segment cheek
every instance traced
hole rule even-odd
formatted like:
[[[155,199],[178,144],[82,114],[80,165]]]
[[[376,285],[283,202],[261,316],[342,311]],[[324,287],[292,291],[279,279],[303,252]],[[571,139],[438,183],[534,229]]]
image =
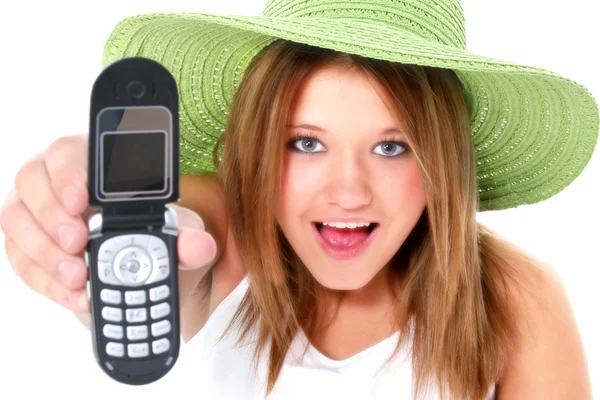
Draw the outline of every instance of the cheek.
[[[410,194],[410,196],[422,203],[425,199],[425,191],[423,179],[421,172],[418,166],[415,161],[414,166],[410,169],[405,181],[406,189],[407,194]]]
[[[391,210],[397,210],[392,213],[402,213],[400,214],[415,213],[420,214],[425,206],[425,190],[421,172],[416,161],[411,161],[402,166],[403,173],[389,174],[379,189],[380,193],[384,193],[384,201]]]
[[[285,219],[306,211],[308,200],[312,198],[312,194],[311,190],[315,190],[315,183],[319,176],[316,163],[304,162],[298,159],[290,160],[293,156],[288,156],[284,162],[282,171],[281,184],[281,197],[279,201],[277,214],[282,224],[285,224]]]

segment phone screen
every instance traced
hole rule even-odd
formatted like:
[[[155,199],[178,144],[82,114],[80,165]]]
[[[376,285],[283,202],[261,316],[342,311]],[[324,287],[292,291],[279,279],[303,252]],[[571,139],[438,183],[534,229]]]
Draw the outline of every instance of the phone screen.
[[[150,193],[163,192],[166,188],[167,183],[166,178],[166,159],[167,139],[166,132],[139,132],[121,133],[103,133],[101,144],[103,151],[103,192],[107,194],[124,193]]]
[[[139,106],[135,107],[113,107],[105,109],[99,113],[97,122],[96,151],[96,196],[104,201],[117,201],[129,199],[158,199],[168,197],[172,192],[171,184],[173,171],[171,171],[172,116],[168,109],[158,106]]]

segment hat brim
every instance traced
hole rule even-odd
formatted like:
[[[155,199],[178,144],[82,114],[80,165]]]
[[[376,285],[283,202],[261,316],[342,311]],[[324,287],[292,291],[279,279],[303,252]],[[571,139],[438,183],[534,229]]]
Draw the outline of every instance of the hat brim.
[[[591,158],[597,142],[599,127],[598,104],[589,91],[580,84],[550,71],[482,56],[462,49],[427,40],[411,33],[373,21],[320,18],[283,18],[260,16],[230,16],[189,13],[161,13],[134,16],[125,19],[116,26],[106,43],[103,58],[103,67],[124,57],[141,56],[158,61],[171,71],[177,82],[180,98],[181,173],[202,174],[213,172],[212,149],[217,138],[225,129],[231,102],[246,68],[255,55],[274,40],[284,39],[377,59],[450,69],[454,70],[463,84],[473,133],[481,211],[500,210],[543,201],[562,191],[579,176]]]

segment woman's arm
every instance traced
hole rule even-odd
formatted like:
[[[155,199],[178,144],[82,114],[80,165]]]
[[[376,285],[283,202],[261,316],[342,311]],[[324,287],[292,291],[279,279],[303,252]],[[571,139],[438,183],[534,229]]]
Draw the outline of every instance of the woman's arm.
[[[205,321],[204,317],[208,311],[209,298],[212,285],[207,281],[212,269],[220,260],[226,245],[228,230],[227,214],[221,185],[214,175],[197,176],[193,175],[180,175],[180,201],[175,204],[193,211],[201,217],[204,223],[206,232],[212,235],[217,245],[217,254],[212,264],[205,267],[192,270],[179,269],[180,311],[182,337],[185,343],[192,338],[202,327]]]
[[[536,288],[531,288],[532,294],[525,291],[515,292],[513,297],[518,303],[518,321],[521,332],[498,388],[497,398],[501,400],[572,399],[584,400],[592,399],[591,385],[583,345],[566,290],[560,279],[550,266],[540,262],[539,268],[524,265],[523,270],[537,282]]]

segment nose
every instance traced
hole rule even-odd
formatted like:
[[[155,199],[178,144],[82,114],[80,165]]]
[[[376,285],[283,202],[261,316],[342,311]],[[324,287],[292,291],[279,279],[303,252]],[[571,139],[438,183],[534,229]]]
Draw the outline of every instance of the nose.
[[[345,155],[344,157],[333,160],[326,171],[327,175],[326,180],[327,183],[326,192],[328,203],[337,205],[344,209],[351,210],[359,209],[364,206],[370,204],[372,200],[372,191],[369,183],[368,168],[364,161],[355,155]]]

